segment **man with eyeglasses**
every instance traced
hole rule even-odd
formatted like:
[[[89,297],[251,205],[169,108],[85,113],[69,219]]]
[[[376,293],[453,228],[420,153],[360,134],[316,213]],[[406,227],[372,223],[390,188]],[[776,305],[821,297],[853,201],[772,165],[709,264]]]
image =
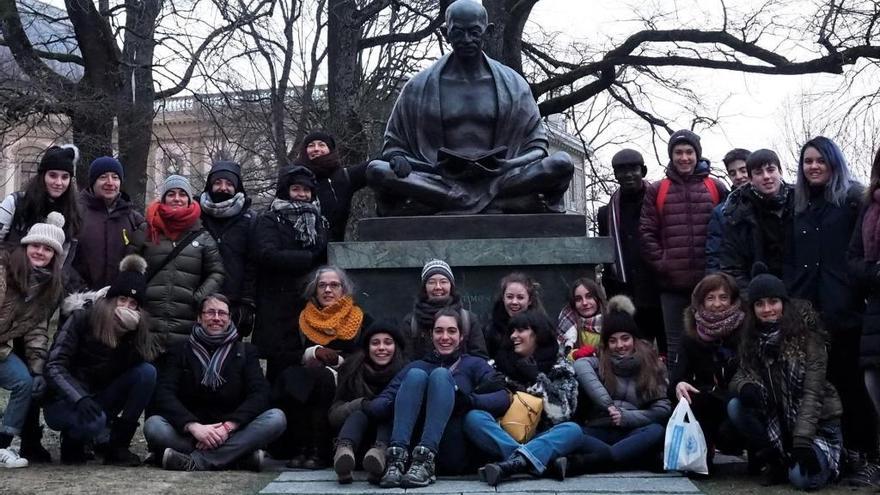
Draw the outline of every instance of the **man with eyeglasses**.
[[[264,453],[262,449],[282,434],[286,427],[286,419],[282,410],[269,408],[270,387],[262,372],[255,347],[241,342],[236,327],[230,319],[230,301],[223,295],[213,294],[202,301],[198,318],[188,339],[171,350],[161,370],[154,401],[154,414],[148,418],[144,426],[144,433],[150,450],[165,469],[183,471],[217,470],[235,467],[260,471],[263,466]]]

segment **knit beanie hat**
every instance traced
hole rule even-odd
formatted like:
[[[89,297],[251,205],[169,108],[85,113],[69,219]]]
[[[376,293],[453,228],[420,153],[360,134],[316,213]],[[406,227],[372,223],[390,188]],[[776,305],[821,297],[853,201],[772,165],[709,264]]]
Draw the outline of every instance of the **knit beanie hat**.
[[[124,179],[124,172],[121,163],[115,158],[108,156],[97,157],[90,165],[88,173],[89,179],[89,185],[92,186],[103,173],[113,172],[119,176],[120,180]]]
[[[59,170],[67,172],[73,176],[74,170],[80,156],[78,148],[72,144],[66,144],[61,146],[50,146],[44,153],[40,161],[38,168],[38,173],[42,174],[49,170]]]
[[[161,191],[160,198],[164,198],[168,191],[177,188],[182,189],[188,196],[191,200],[193,197],[192,187],[188,179],[180,175],[175,174],[167,177],[164,182]]]
[[[424,285],[430,277],[436,274],[440,274],[446,277],[454,286],[455,280],[451,268],[444,260],[432,259],[426,263],[423,267],[421,275],[422,284]]]
[[[294,164],[287,167],[283,170],[279,179],[278,188],[276,192],[276,197],[285,200],[290,200],[289,190],[291,185],[299,184],[310,188],[314,194],[316,187],[316,181],[315,174],[310,170],[304,166],[298,164]]]
[[[668,144],[668,154],[670,159],[672,158],[674,147],[679,144],[690,144],[695,150],[697,158],[699,160],[702,156],[702,149],[700,136],[689,130],[683,129],[675,132],[671,135]]]
[[[140,307],[145,303],[146,279],[147,261],[142,257],[133,253],[123,258],[119,265],[119,273],[111,285],[106,295],[108,299],[119,296],[125,296],[133,298],[137,301]]]
[[[624,295],[618,295],[613,297],[608,301],[605,314],[603,315],[602,324],[601,341],[606,347],[612,335],[621,332],[629,333],[634,338],[643,338],[634,319],[635,307],[631,299]]]
[[[54,250],[56,255],[63,254],[63,244],[65,240],[65,234],[62,228],[66,222],[64,216],[60,213],[54,211],[49,213],[44,223],[37,223],[30,227],[26,236],[22,238],[20,242],[22,245],[33,244],[46,244]]]
[[[645,164],[643,156],[638,151],[631,149],[622,149],[613,156],[611,164],[613,169],[626,165],[638,165],[641,167],[643,176],[647,175],[647,168]]]
[[[363,348],[366,352],[369,347],[369,342],[372,336],[379,333],[386,333],[390,335],[395,342],[396,350],[395,352],[401,352],[404,348],[406,344],[402,333],[399,328],[399,325],[395,325],[391,320],[379,320],[372,323],[363,333],[362,342]]]
[[[218,161],[213,163],[208,175],[205,187],[205,192],[210,193],[214,181],[218,179],[225,179],[232,183],[236,193],[239,192],[244,192],[241,177],[241,167],[238,163],[230,161]]]
[[[303,156],[305,155],[305,150],[309,143],[316,141],[323,141],[328,147],[330,151],[334,151],[336,147],[335,139],[330,133],[320,130],[316,130],[309,133],[303,138],[301,148],[302,148]]]
[[[751,274],[752,278],[748,286],[748,294],[749,302],[753,303],[763,298],[778,298],[784,301],[788,299],[788,294],[784,283],[777,277],[769,273],[768,267],[763,262],[757,262],[753,265]]]

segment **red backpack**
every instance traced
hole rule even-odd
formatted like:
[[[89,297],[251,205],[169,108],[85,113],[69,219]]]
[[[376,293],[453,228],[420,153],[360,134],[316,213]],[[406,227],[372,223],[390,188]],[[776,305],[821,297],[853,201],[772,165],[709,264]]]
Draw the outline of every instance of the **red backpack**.
[[[671,179],[665,178],[661,180],[656,200],[656,206],[658,214],[662,214],[662,212],[671,183]],[[716,184],[713,179],[709,177],[704,177],[703,182],[711,197],[713,203],[713,207],[720,202],[720,194]]]

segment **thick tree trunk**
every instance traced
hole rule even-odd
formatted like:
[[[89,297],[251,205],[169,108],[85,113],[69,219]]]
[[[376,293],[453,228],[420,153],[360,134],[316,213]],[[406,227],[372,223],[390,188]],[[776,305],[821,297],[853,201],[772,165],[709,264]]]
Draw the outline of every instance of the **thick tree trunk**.
[[[501,62],[522,74],[522,38],[525,25],[537,0],[483,0],[483,4],[488,13],[490,23],[494,23],[494,32],[485,43],[484,49],[489,56]]]
[[[77,186],[81,189],[89,187],[88,178],[88,169],[91,161],[100,156],[112,155],[113,112],[101,111],[103,105],[96,105],[93,109],[89,109],[87,105],[77,105],[76,109],[67,114],[71,121],[73,141],[80,150],[80,158],[75,171]]]
[[[338,147],[337,151],[345,162],[356,162],[365,158],[366,143],[363,134],[363,126],[357,111],[358,95],[362,72],[359,63],[359,43],[362,38],[362,26],[356,19],[356,3],[351,0],[328,0],[328,101],[330,117],[327,127],[336,135]]]

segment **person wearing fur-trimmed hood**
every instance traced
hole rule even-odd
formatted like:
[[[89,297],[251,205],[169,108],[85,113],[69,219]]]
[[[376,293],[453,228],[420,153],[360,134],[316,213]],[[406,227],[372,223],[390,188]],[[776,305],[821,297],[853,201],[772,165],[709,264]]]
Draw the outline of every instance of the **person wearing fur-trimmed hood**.
[[[654,457],[662,448],[666,422],[671,412],[671,402],[666,396],[667,385],[666,368],[651,345],[644,339],[634,320],[635,307],[629,297],[618,295],[609,300],[604,314],[599,356],[576,360],[574,366],[577,379],[590,404],[584,429],[583,454],[568,457],[572,471],[615,469],[623,467],[637,467],[646,468],[652,466]]]
[[[120,262],[120,271],[112,285],[98,291],[74,294],[65,299],[61,312],[68,317],[55,337],[46,367],[51,393],[43,412],[50,428],[61,432],[61,461],[68,464],[85,463],[84,445],[88,442],[94,443],[105,464],[125,466],[138,466],[141,459],[128,449],[138,426],[138,419],[150,401],[156,381],[156,370],[150,362],[156,357],[158,348],[149,329],[149,319],[144,307],[146,287],[145,272],[148,264],[138,255],[129,255]]]
[[[509,392],[523,392],[543,399],[543,407],[536,437],[525,443],[520,443],[501,427],[492,414],[484,410],[474,409],[467,413],[464,424],[464,431],[471,441],[487,453],[493,462],[480,469],[480,478],[495,487],[501,480],[514,474],[527,473],[540,475],[547,472],[562,480],[565,476],[567,461],[564,457],[580,448],[582,434],[579,426],[570,420],[577,406],[578,386],[571,363],[559,351],[554,325],[543,311],[530,309],[512,316],[508,324],[508,335],[495,357],[495,367],[503,376]]]

